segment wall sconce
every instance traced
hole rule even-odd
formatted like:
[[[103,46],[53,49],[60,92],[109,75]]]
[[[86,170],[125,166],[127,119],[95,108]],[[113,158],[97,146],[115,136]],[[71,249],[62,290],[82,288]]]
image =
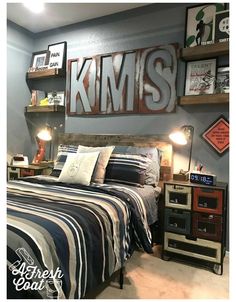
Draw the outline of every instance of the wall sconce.
[[[193,141],[194,127],[190,125],[185,125],[178,129],[176,130],[171,133],[170,133],[169,137],[171,140],[173,142],[179,145],[188,145],[186,144],[190,143],[189,158],[188,169],[187,171],[182,169],[180,170],[179,174],[173,174],[173,179],[176,180],[187,181],[189,178],[189,173],[191,164],[192,152]]]
[[[51,160],[51,150],[52,132],[52,128],[48,125],[45,126],[45,127],[38,132],[36,136],[36,140],[38,145],[38,149],[36,154],[34,158],[32,163],[35,164],[39,164],[43,161],[45,160],[46,148],[46,143],[50,141],[49,154],[49,160]]]

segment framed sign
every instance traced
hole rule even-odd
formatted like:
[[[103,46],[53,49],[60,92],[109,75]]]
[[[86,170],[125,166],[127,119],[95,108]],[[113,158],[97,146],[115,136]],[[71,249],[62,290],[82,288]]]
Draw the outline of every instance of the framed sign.
[[[207,59],[209,60],[204,60],[187,62],[186,69],[185,95],[192,95],[209,94],[213,94],[214,92],[215,87],[216,67],[216,59]]]
[[[213,150],[217,152],[217,154],[221,156],[228,150],[229,146],[229,123],[227,119],[222,115],[218,118],[218,119],[211,124],[204,132],[202,135],[203,139],[213,148]]]
[[[229,41],[230,28],[229,17],[229,10],[225,11],[218,12],[215,14],[214,23],[214,28],[213,26],[214,32],[214,41],[215,43],[220,42],[224,42]]]
[[[52,91],[54,92],[49,92],[47,98],[48,96],[48,101],[49,105],[59,105],[64,106],[64,102],[65,96],[64,91]]]
[[[67,43],[65,42],[59,42],[61,43],[57,43],[48,45],[48,50],[50,54],[49,59],[49,69],[54,68],[64,68],[66,63],[65,61],[66,59],[66,53]]]
[[[217,70],[216,84],[215,93],[229,93],[229,68],[228,66],[226,67],[218,67]]]
[[[185,43],[185,47],[193,47],[193,46],[210,44],[214,43],[213,30],[213,22],[216,13],[225,10],[225,3],[213,3],[211,4],[203,4],[187,8],[186,13],[186,20]]]
[[[156,46],[145,48],[122,51],[108,54],[101,54],[91,57],[81,57],[68,60],[68,67],[67,71],[68,87],[66,94],[67,100],[67,114],[71,116],[80,115],[87,115],[128,114],[156,114],[174,112],[176,105],[176,82],[178,61],[177,57],[178,43]]]
[[[47,50],[43,50],[43,51],[34,52],[32,55],[31,61],[30,68],[32,71],[36,69],[39,69],[47,66],[49,61],[49,52]]]

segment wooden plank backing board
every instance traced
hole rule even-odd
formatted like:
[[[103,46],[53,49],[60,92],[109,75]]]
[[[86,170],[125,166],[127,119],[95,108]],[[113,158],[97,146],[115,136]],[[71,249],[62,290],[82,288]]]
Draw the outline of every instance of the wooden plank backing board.
[[[160,176],[161,180],[168,180],[172,178],[173,168],[173,149],[171,144],[165,141],[165,136],[143,135],[127,135],[97,134],[89,134],[63,133],[58,133],[57,144],[72,144],[74,145],[79,144],[93,147],[97,146],[120,145],[126,146],[149,147],[156,147],[162,151],[161,169]]]

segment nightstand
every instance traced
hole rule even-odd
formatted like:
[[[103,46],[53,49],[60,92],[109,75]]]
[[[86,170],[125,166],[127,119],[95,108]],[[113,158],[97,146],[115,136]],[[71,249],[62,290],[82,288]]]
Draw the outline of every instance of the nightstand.
[[[169,181],[164,183],[164,230],[162,254],[162,260],[168,260],[175,258],[184,261],[194,262],[195,264],[206,265],[212,268],[214,273],[221,275],[223,272],[223,262],[225,254],[226,244],[226,224],[227,202],[227,183],[218,183],[213,186],[197,184],[181,181]]]
[[[20,166],[16,165],[8,165],[7,168],[7,178],[8,180],[12,180],[17,179],[21,177],[31,176],[40,175],[48,175],[50,174],[52,170],[51,166],[30,165],[24,165]]]

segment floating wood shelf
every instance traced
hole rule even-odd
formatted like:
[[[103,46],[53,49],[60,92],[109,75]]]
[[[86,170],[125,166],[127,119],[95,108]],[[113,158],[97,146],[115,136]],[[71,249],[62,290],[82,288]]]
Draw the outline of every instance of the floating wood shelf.
[[[55,105],[49,105],[47,106],[29,106],[25,107],[25,113],[37,113],[54,112],[63,112],[64,114],[65,110],[65,106]]]
[[[195,46],[194,47],[182,48],[180,54],[181,59],[185,60],[185,61],[202,59],[216,57],[229,54],[229,42],[222,42],[218,43],[212,44],[207,45]]]
[[[195,96],[189,95],[187,96],[183,96],[179,98],[179,105],[192,105],[211,104],[228,104],[229,102],[229,94],[227,93],[224,93],[220,94],[193,95]]]
[[[39,71],[29,72],[28,71],[26,75],[27,79],[39,79],[44,78],[57,77],[61,77],[65,76],[65,70],[63,69],[54,68],[52,69],[47,69]]]

